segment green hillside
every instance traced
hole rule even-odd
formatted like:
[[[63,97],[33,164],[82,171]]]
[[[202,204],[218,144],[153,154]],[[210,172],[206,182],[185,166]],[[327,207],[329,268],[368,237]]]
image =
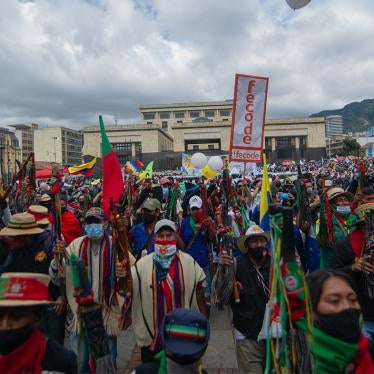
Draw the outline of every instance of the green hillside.
[[[360,102],[353,102],[348,104],[341,109],[331,110],[325,110],[318,113],[313,114],[309,117],[324,117],[330,115],[342,115],[344,122],[344,131],[348,131],[357,132],[365,130],[369,127],[374,126],[374,99],[366,99]]]

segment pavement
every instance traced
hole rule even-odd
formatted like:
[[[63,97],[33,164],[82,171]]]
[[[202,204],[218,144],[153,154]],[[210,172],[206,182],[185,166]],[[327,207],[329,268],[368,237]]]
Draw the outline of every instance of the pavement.
[[[230,312],[229,308],[219,311],[212,309],[210,318],[211,328],[211,335],[208,347],[203,359],[203,367],[211,373],[215,372],[236,372],[237,366],[235,351],[235,345],[232,330]],[[122,333],[118,339],[118,355],[117,364],[120,372],[124,372],[122,369],[135,367],[135,361],[139,361],[139,350],[135,348],[136,343],[133,330],[130,327],[127,331]],[[129,370],[124,371],[129,373]],[[228,369],[224,371],[221,369]]]

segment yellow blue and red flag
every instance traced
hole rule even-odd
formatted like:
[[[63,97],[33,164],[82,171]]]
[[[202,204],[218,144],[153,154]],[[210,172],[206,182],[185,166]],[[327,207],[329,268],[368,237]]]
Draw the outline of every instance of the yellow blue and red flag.
[[[269,205],[272,201],[271,198],[270,185],[267,166],[265,153],[263,153],[263,174],[261,190],[260,211],[260,217],[259,222],[262,229],[267,232],[270,231]]]
[[[96,164],[96,158],[93,158],[92,160],[84,164],[79,165],[75,165],[68,167],[68,170],[69,174],[74,175],[80,175],[89,176],[93,174],[94,168]]]

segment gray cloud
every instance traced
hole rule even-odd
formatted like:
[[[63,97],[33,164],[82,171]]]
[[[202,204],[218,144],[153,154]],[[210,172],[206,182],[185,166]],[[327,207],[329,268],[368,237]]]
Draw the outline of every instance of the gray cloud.
[[[109,123],[115,114],[121,123],[137,120],[139,104],[207,100],[220,100],[232,97],[235,72],[269,76],[268,117],[304,116],[323,109],[339,107],[351,101],[373,97],[371,83],[374,77],[374,45],[371,41],[374,30],[374,8],[370,0],[313,0],[310,5],[296,12],[291,10],[283,0],[222,0],[133,0],[43,0],[27,1],[3,0],[0,4],[0,72],[0,125],[22,122],[36,122],[46,126],[60,124],[77,128],[97,122],[97,113],[106,113]]]

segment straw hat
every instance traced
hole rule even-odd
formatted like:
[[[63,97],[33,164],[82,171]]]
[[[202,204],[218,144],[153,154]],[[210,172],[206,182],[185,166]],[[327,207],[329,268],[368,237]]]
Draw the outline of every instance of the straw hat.
[[[344,191],[342,188],[338,187],[333,187],[335,188],[331,188],[327,193],[328,200],[331,201],[337,197],[340,196],[344,195],[349,201],[353,201],[354,197],[355,196],[351,193],[347,191]]]
[[[237,245],[239,249],[242,253],[247,253],[247,249],[245,245],[245,243],[249,238],[257,236],[261,236],[265,238],[268,242],[270,235],[270,233],[266,232],[263,230],[257,225],[252,225],[254,226],[249,227],[245,234],[246,235],[243,235],[238,238]]]
[[[39,205],[32,205],[28,208],[27,212],[33,215],[35,219],[39,225],[48,225],[50,222],[48,218],[49,215],[48,210],[47,208]]]
[[[49,276],[45,274],[33,273],[3,273],[0,278],[0,307],[30,306],[35,305],[45,305],[53,303],[49,295],[48,290]]]
[[[0,232],[0,236],[13,236],[34,235],[39,234],[45,231],[37,225],[38,224],[32,214],[26,212],[24,213],[17,213],[11,216],[10,221],[7,226],[3,228]]]
[[[52,200],[51,196],[48,193],[44,193],[39,200],[41,202],[48,202]]]

